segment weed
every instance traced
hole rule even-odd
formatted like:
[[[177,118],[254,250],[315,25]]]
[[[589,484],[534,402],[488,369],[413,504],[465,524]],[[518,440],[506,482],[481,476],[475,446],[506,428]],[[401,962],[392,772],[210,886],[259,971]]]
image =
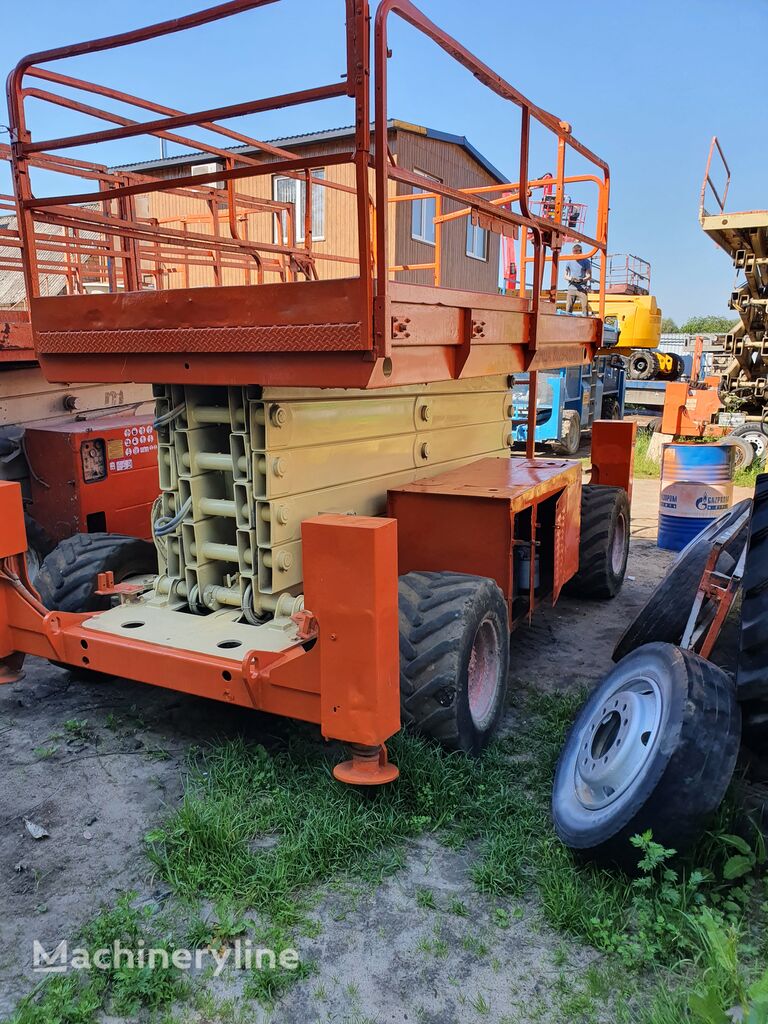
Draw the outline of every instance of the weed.
[[[504,929],[509,929],[511,921],[509,911],[502,907],[495,907],[492,912],[493,920],[497,927]]]
[[[465,903],[464,903],[457,897],[452,897],[449,903],[448,908],[449,912],[454,915],[460,917],[466,917],[468,914],[468,909]]]
[[[91,1024],[98,1012],[108,1010],[115,1015],[134,1015],[142,1008],[157,1010],[167,1007],[187,991],[179,970],[159,959],[152,967],[131,965],[125,960],[108,964],[107,968],[48,977],[20,1002],[9,1024]],[[137,950],[143,947],[171,951],[165,941],[149,932],[151,910],[138,910],[130,905],[135,894],[129,893],[120,898],[114,907],[101,913],[84,928],[81,937],[81,947],[90,951],[110,949],[118,939],[125,950]]]
[[[472,1007],[481,1015],[487,1015],[490,1011],[491,1008],[489,1003],[481,993],[477,993],[475,997],[471,1002]]]
[[[89,725],[87,720],[80,720],[73,718],[64,722],[63,726],[66,736],[71,739],[75,739],[83,741],[87,741],[93,738],[93,730]]]
[[[47,759],[53,756],[57,752],[58,748],[57,746],[44,746],[40,747],[34,748],[33,753],[41,759]]]
[[[436,910],[437,907],[434,895],[431,889],[421,888],[416,891],[416,902],[419,907],[426,909]]]

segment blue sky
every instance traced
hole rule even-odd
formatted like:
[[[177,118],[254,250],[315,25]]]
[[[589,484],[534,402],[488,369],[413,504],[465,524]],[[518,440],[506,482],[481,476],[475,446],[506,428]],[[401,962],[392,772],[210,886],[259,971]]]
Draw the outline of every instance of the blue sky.
[[[754,65],[734,59],[739,43],[768,39],[768,0],[601,0],[584,5],[558,0],[539,5],[496,0],[421,0],[421,8],[531,99],[573,125],[574,135],[609,162],[612,175],[610,249],[649,258],[653,267],[653,289],[663,310],[679,321],[693,314],[724,313],[734,274],[727,257],[704,236],[697,222],[698,194],[710,138],[718,133],[734,175],[728,205],[732,210],[768,207],[765,170],[768,165],[766,120],[750,102]],[[285,0],[216,25],[124,50],[71,61],[60,68],[185,109],[196,109],[338,80],[343,67],[342,0]],[[516,178],[518,112],[495,97],[410,28],[392,20],[389,115],[465,136],[497,166]],[[0,63],[4,72],[24,53],[125,30],[207,6],[190,0],[135,0],[129,5],[94,4],[88,0],[27,0],[6,10],[0,46]],[[351,123],[351,105],[340,100],[267,114],[231,125],[265,138]],[[31,125],[36,138],[98,127],[31,104]],[[158,156],[158,141],[137,139],[114,144],[99,157],[110,164]],[[553,166],[553,147],[540,135],[534,139],[531,173],[542,173]],[[576,160],[568,166],[575,174],[583,169]]]

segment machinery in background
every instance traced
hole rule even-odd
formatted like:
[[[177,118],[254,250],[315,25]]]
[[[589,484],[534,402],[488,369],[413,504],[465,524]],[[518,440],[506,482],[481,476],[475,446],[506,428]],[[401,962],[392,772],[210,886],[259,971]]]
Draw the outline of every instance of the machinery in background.
[[[700,194],[699,218],[703,231],[728,254],[740,279],[730,296],[729,305],[738,315],[741,323],[724,338],[722,367],[718,390],[727,414],[743,419],[733,427],[732,433],[749,441],[759,459],[765,459],[768,442],[766,388],[768,384],[768,247],[768,210],[726,212],[726,204],[731,177],[729,167],[716,135],[711,142]],[[716,183],[713,162],[716,158],[725,180],[720,184]],[[706,203],[714,201],[717,209],[713,214],[706,209]]]
[[[606,322],[615,324],[620,332],[613,352],[626,360],[627,377],[631,380],[676,380],[684,373],[684,363],[678,354],[659,351],[662,313],[650,291],[651,266],[649,262],[631,254],[611,254],[608,258],[605,310]]]
[[[580,447],[583,432],[591,430],[596,419],[623,420],[626,379],[625,363],[620,357],[599,355],[591,364],[561,368],[555,371],[542,372],[539,377],[535,435],[536,443],[554,443],[564,454],[575,454]],[[515,377],[513,389],[512,427],[514,443],[524,444],[527,438],[529,375],[524,374]]]

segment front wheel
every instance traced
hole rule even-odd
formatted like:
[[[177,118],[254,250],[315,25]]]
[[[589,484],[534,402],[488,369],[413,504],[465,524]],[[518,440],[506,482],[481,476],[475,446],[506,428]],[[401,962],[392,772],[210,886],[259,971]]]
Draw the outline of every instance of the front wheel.
[[[579,542],[579,570],[567,585],[567,593],[578,598],[607,599],[614,597],[622,587],[626,571],[630,538],[630,508],[627,494],[623,488],[595,485],[585,485],[582,489],[581,514],[581,526]]]
[[[411,572],[399,578],[399,602],[401,711],[404,726],[438,741],[449,750],[457,750],[476,756],[486,747],[495,732],[503,713],[509,665],[509,634],[507,606],[500,588],[492,579],[451,572]]]
[[[565,845],[603,863],[613,863],[635,872],[640,853],[629,843],[633,836],[651,830],[654,840],[681,853],[692,845],[725,795],[733,773],[740,744],[741,717],[731,676],[694,653],[664,643],[651,643],[623,658],[590,696],[567,737],[556,770],[552,800],[552,812],[556,832]]]

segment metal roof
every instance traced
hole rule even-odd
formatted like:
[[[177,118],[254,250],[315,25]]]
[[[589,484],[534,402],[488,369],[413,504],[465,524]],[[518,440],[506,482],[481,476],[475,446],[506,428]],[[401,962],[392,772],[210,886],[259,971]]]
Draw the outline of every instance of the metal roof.
[[[388,122],[388,129],[407,131],[440,141],[457,145],[464,149],[500,184],[512,180],[500,171],[464,137],[391,118]],[[333,128],[314,132],[264,140],[271,145],[280,148],[290,148],[290,144],[305,145],[347,137],[354,135],[354,125]],[[153,160],[115,166],[113,170],[141,171],[173,166],[197,163],[201,159],[215,160],[215,155],[201,151],[196,151]],[[259,153],[258,148],[246,145],[225,148],[232,153]]]

